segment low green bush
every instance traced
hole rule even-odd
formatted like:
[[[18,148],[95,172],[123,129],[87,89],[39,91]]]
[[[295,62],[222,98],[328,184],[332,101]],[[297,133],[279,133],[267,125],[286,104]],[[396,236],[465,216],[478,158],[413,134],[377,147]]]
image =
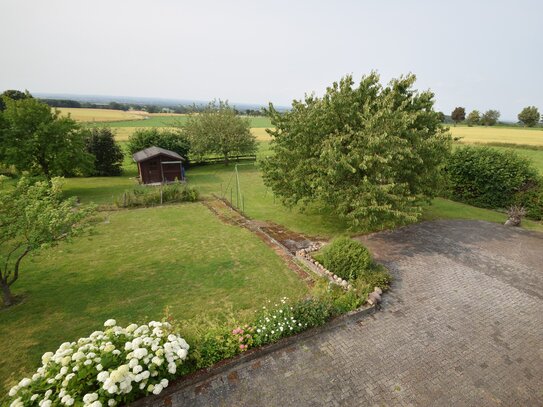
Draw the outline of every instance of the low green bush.
[[[523,191],[528,192],[533,186],[537,185],[538,175],[537,169],[532,165],[530,161],[509,150],[502,151],[486,147],[473,147],[469,146],[456,149],[451,156],[446,167],[446,171],[449,181],[453,199],[477,206],[489,208],[505,208],[515,203],[517,194]]]
[[[115,205],[120,208],[141,207],[147,207],[159,205],[167,203],[194,202],[198,200],[199,194],[196,189],[183,183],[174,183],[158,187],[140,186],[124,192],[124,193],[115,200]]]
[[[355,279],[362,273],[369,268],[372,262],[369,250],[359,242],[347,237],[338,237],[328,245],[324,247],[321,253],[322,263],[329,271],[344,279],[351,281]]]

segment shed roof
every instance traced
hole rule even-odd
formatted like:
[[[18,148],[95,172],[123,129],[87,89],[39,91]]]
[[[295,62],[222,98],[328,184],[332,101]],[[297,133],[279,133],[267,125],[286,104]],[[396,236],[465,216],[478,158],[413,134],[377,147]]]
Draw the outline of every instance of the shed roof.
[[[141,162],[159,155],[165,155],[175,159],[183,161],[185,159],[175,152],[158,147],[153,146],[137,152],[133,154],[133,158],[135,162]]]

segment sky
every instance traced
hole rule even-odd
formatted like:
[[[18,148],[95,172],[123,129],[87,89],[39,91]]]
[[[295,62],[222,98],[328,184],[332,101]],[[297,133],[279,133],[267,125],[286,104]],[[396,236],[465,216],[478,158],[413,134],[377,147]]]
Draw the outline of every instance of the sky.
[[[436,94],[436,109],[449,114],[455,106],[463,106],[468,110],[498,109],[505,120],[514,120],[523,106],[534,105],[543,111],[543,2],[536,0],[495,1],[355,0],[196,1],[168,0],[0,0],[0,89],[27,89],[31,92],[152,97],[198,100],[226,99],[233,103],[275,104],[285,106],[311,92],[322,95],[328,85],[351,73],[356,81],[374,69],[379,73],[383,82],[410,72],[417,75],[416,89],[430,89]]]

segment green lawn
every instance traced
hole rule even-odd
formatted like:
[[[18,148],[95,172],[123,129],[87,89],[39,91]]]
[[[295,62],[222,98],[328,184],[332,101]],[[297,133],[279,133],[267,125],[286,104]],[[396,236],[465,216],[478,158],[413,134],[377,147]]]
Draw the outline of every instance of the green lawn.
[[[231,310],[242,317],[260,306],[268,299],[274,300],[284,296],[295,298],[306,293],[306,287],[275,253],[247,230],[223,224],[203,205],[196,203],[149,209],[125,210],[107,214],[107,221],[99,224],[91,236],[81,237],[32,257],[23,263],[21,278],[13,287],[15,293],[23,296],[24,302],[9,309],[0,310],[0,341],[4,346],[0,366],[0,395],[4,394],[8,386],[36,368],[44,351],[54,350],[64,341],[74,340],[95,330],[108,318],[115,318],[123,324],[133,321],[161,318],[165,306],[169,306],[176,319],[194,319],[224,315]]]

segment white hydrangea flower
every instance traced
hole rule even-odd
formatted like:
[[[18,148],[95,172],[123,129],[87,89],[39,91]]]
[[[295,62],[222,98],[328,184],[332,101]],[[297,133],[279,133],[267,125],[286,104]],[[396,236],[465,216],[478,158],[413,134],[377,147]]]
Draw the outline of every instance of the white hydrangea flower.
[[[83,398],[83,402],[87,404],[89,404],[93,402],[98,399],[98,394],[96,393],[87,393]]]
[[[104,324],[105,327],[112,327],[116,325],[116,320],[114,319],[108,319]]]

